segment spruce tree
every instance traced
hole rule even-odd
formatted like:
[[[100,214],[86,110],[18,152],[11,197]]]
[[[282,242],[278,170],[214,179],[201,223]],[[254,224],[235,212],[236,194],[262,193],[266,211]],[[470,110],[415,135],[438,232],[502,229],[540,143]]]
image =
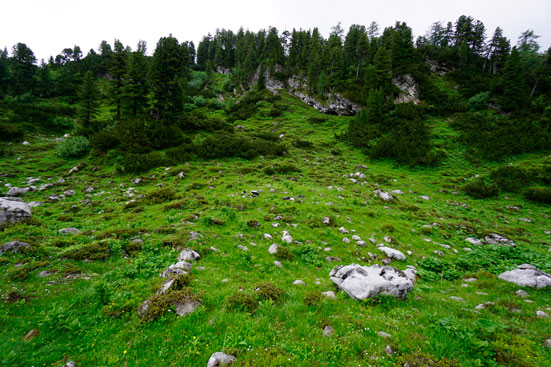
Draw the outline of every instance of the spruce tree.
[[[112,61],[109,73],[111,77],[110,90],[110,98],[114,104],[115,118],[116,121],[120,121],[121,117],[122,105],[124,90],[125,77],[127,70],[127,52],[122,44],[119,40],[115,40],[114,47],[114,51],[112,55]]]
[[[98,92],[95,78],[91,71],[87,71],[84,76],[83,81],[79,95],[79,105],[78,114],[79,120],[86,134],[89,134],[96,129],[95,120],[99,111]]]
[[[145,41],[140,41],[136,51],[132,52],[129,59],[127,71],[124,77],[125,83],[123,89],[122,102],[123,112],[125,117],[135,117],[144,113],[147,110],[149,89],[147,83],[147,60],[145,55],[146,49],[146,45]]]
[[[501,87],[503,91],[503,94],[500,100],[500,105],[503,110],[508,111],[514,111],[522,107],[525,97],[525,81],[519,52],[516,47],[513,47],[512,51],[505,65],[501,82]]]

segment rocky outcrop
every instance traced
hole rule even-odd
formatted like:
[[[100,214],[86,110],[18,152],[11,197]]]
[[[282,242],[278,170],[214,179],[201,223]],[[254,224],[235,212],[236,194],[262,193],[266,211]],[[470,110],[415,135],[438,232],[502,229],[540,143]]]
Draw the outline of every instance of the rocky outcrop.
[[[541,288],[546,287],[551,287],[551,275],[538,270],[535,266],[528,264],[523,264],[514,270],[505,272],[499,275],[498,278],[522,286]]]
[[[0,197],[0,224],[6,222],[15,223],[19,221],[27,219],[31,217],[31,210],[29,206],[21,199],[12,197]]]
[[[413,283],[404,272],[389,266],[372,265],[368,267],[355,264],[344,266],[337,266],[333,268],[329,275],[332,282],[340,289],[346,293],[352,298],[360,300],[370,298],[375,298],[380,295],[392,295],[398,298],[404,299],[413,287]]]
[[[393,201],[394,198],[390,193],[382,191],[383,190],[377,189],[374,193],[374,195],[384,201],[389,202]]]
[[[406,103],[410,103],[419,104],[419,86],[417,82],[413,78],[409,73],[404,75],[398,75],[392,78],[392,84],[398,88],[402,92],[395,98],[394,102],[395,104]]]
[[[305,103],[313,107],[322,113],[326,114],[344,116],[354,115],[361,107],[353,102],[345,98],[337,93],[331,94],[327,102],[323,103],[317,100],[317,99],[298,90],[291,90],[291,93],[298,97]]]

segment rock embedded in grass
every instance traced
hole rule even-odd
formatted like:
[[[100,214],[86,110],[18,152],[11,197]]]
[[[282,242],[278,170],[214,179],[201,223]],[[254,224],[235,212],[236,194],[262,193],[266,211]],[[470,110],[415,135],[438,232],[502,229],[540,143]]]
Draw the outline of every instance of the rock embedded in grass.
[[[406,256],[400,251],[389,247],[384,246],[377,248],[381,251],[385,253],[387,257],[393,260],[405,260]]]
[[[489,233],[489,234],[485,236],[485,241],[489,244],[498,245],[502,245],[507,246],[516,247],[516,244],[511,240],[501,235],[494,233]]]
[[[390,193],[377,189],[374,193],[374,195],[384,201],[388,202],[392,202],[394,199],[394,197]]]
[[[0,224],[6,222],[15,223],[30,218],[32,213],[29,205],[19,198],[7,197],[0,197]]]
[[[178,257],[178,261],[192,261],[201,259],[201,258],[200,254],[193,250],[188,248],[187,248],[183,250],[182,250],[179,255]]]
[[[16,253],[20,252],[22,249],[29,248],[30,244],[26,242],[22,241],[10,241],[3,245],[0,249],[0,254],[7,252]]]
[[[405,299],[407,295],[413,288],[413,282],[408,278],[404,272],[389,266],[374,265],[369,267],[356,264],[346,265],[347,266],[340,265],[333,268],[329,274],[332,282],[340,289],[355,299],[361,300],[369,298],[375,298],[380,295],[391,295],[401,299]]]
[[[79,230],[75,228],[71,227],[69,228],[63,228],[59,230],[59,233],[62,234],[67,234],[76,235],[81,233],[80,230]]]
[[[213,354],[212,354],[207,363],[207,367],[217,367],[233,363],[237,360],[235,356],[223,353],[224,352],[217,352]]]
[[[528,264],[523,264],[516,269],[509,271],[507,271],[499,275],[498,278],[521,286],[536,287],[536,288],[551,287],[551,275],[538,270],[535,266]]]

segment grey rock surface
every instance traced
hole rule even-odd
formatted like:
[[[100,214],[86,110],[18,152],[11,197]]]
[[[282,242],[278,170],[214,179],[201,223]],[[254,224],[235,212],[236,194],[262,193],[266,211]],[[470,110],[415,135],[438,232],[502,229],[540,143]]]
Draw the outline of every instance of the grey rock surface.
[[[527,264],[523,264],[516,269],[509,271],[507,271],[499,275],[498,278],[522,286],[541,288],[546,287],[551,287],[551,275],[538,270],[534,266]]]
[[[8,222],[15,223],[22,220],[27,219],[31,217],[31,210],[28,204],[25,203],[22,199],[10,197],[0,197],[0,223]]]
[[[236,357],[232,355],[226,354],[222,352],[217,352],[213,354],[212,354],[207,363],[207,367],[216,367],[225,365],[230,364],[236,361]]]

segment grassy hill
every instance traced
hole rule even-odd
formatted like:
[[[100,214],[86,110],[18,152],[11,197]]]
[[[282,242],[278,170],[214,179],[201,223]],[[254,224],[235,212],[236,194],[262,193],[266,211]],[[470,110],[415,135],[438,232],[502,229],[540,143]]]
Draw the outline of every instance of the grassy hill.
[[[551,349],[542,345],[551,335],[551,318],[537,317],[536,311],[551,313],[550,289],[524,289],[530,296],[523,299],[515,294],[520,287],[496,278],[501,273],[526,262],[551,272],[551,214],[548,206],[527,201],[521,194],[508,193],[481,200],[465,195],[460,188],[478,175],[486,176],[498,167],[512,162],[532,169],[551,165],[551,156],[543,154],[520,155],[506,162],[474,164],[465,159],[465,147],[456,141],[457,134],[445,119],[429,118],[434,144],[447,150],[447,158],[435,168],[407,168],[385,160],[371,161],[360,151],[334,138],[345,130],[349,117],[325,116],[282,91],[283,115],[273,118],[259,112],[247,120],[235,122],[245,128],[237,134],[273,134],[288,147],[285,156],[276,158],[193,160],[176,166],[157,168],[140,175],[120,174],[112,160],[101,157],[65,161],[56,155],[57,137],[40,135],[30,139],[30,145],[11,145],[0,159],[0,184],[24,187],[30,177],[41,179],[35,185],[53,183],[51,188],[26,194],[24,200],[44,203],[33,209],[32,220],[1,228],[0,245],[13,240],[29,241],[31,248],[21,254],[0,255],[0,365],[62,366],[71,359],[79,366],[127,365],[205,366],[212,353],[222,351],[236,355],[238,366],[551,366]],[[385,296],[373,301],[356,301],[334,287],[328,274],[337,265],[356,263],[364,265],[379,264],[386,257],[369,238],[405,253],[408,258],[391,264],[402,271],[409,264],[418,269],[418,281],[405,301]],[[155,299],[158,314],[137,315],[141,304],[155,295],[164,280],[160,275],[186,247],[199,252],[201,259],[193,263],[191,276],[184,279],[186,295],[202,303],[195,311],[180,318],[167,299]],[[466,238],[483,239],[488,233],[498,233],[514,241],[517,247],[486,244],[474,247]],[[372,194],[377,190],[401,190],[392,202],[384,202]],[[82,233],[62,236],[60,228],[75,227]],[[267,250],[274,242],[285,249],[272,256]],[[294,240],[290,245],[281,241],[282,232],[287,230]],[[333,290],[336,300],[321,294]],[[354,234],[367,244],[357,245]],[[80,169],[70,175],[69,170],[76,165]],[[65,195],[59,201],[48,197]],[[300,279],[305,285],[292,285]],[[24,338],[30,330],[36,335]]]

